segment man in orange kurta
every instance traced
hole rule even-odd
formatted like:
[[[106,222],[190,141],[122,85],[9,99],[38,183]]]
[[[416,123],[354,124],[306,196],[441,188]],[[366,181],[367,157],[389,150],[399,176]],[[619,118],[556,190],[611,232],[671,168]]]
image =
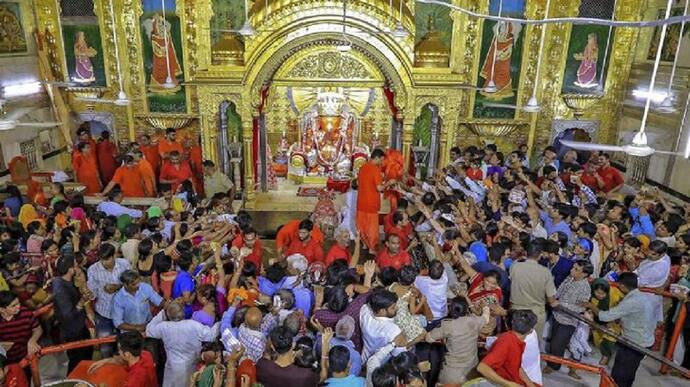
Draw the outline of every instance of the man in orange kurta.
[[[145,187],[144,180],[138,167],[132,155],[126,155],[124,161],[124,165],[120,167],[116,170],[112,180],[108,184],[102,193],[105,195],[113,189],[116,184],[118,184],[124,197],[145,197]]]
[[[72,152],[72,158],[74,164],[74,158],[80,153],[78,147],[80,143],[85,143],[89,144],[90,150],[89,157],[92,162],[97,169],[98,167],[96,153],[96,144],[95,140],[91,136],[89,127],[87,123],[83,123],[76,132],[77,138],[75,146]]]
[[[167,128],[165,138],[159,140],[158,145],[158,151],[161,159],[165,160],[169,158],[170,153],[176,150],[179,154],[183,154],[183,148],[181,144],[176,140],[176,130],[173,128]]]
[[[137,165],[139,169],[143,179],[146,196],[152,197],[156,197],[156,176],[152,166],[149,161],[143,158],[143,153],[139,149],[135,149],[132,154]]]
[[[160,169],[161,160],[157,144],[152,144],[151,139],[149,135],[143,135],[141,138],[140,150],[141,150],[143,154],[145,159],[150,163],[154,170],[157,176]]]
[[[202,149],[198,142],[193,140],[192,138],[187,138],[185,141],[186,152],[187,152],[189,163],[192,170],[194,187],[197,193],[203,194],[203,158]]]
[[[383,150],[376,148],[372,153],[369,161],[360,168],[358,175],[358,192],[357,201],[356,224],[362,239],[370,252],[375,252],[379,241],[379,220],[378,214],[380,210],[380,193],[391,184],[383,183],[381,165],[385,158],[385,154]]]
[[[302,220],[297,219],[289,222],[282,226],[276,235],[275,242],[279,255],[280,255],[295,241],[299,240],[299,226]],[[318,225],[314,225],[311,231],[311,239],[320,244],[323,244],[324,236]]]
[[[83,142],[77,146],[78,152],[73,157],[73,169],[75,173],[76,181],[86,186],[85,194],[90,195],[99,193],[101,190],[101,184],[97,165],[93,161],[91,153],[92,153],[89,143]]]
[[[118,166],[116,159],[118,153],[117,148],[110,138],[110,133],[107,131],[103,131],[96,146],[95,150],[98,161],[98,167],[103,183],[105,184],[111,180]]]

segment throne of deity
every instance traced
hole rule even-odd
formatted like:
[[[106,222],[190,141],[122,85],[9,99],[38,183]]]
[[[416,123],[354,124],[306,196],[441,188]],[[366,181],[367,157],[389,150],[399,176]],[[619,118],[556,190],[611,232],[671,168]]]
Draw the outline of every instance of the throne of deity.
[[[289,160],[288,171],[288,177],[295,182],[324,183],[328,177],[336,179],[346,179],[355,175],[359,168],[367,159],[369,152],[369,146],[356,143],[359,137],[360,121],[354,111],[348,104],[345,95],[336,88],[330,89],[320,88],[316,93],[315,103],[304,112],[299,120],[299,138],[297,142],[289,146],[288,153]]]

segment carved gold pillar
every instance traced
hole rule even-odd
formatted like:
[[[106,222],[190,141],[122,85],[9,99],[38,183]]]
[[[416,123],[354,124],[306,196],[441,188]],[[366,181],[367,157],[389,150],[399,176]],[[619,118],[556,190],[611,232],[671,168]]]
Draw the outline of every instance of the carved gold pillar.
[[[406,170],[409,165],[411,149],[413,139],[414,121],[415,117],[411,115],[403,115],[399,114],[397,118],[402,119],[403,124],[402,139],[402,151],[404,159],[404,167]]]
[[[196,14],[195,27],[197,36],[196,41],[195,66],[201,69],[208,69],[211,62],[211,29],[210,22],[213,16],[213,11],[212,0],[186,0],[188,8],[190,8],[190,12],[195,12]]]
[[[57,1],[51,0],[35,0],[34,4],[34,8],[37,18],[37,28],[43,33],[48,30],[54,39],[56,55],[56,63],[51,63],[51,67],[58,68],[65,79],[60,79],[60,81],[69,81],[64,54],[64,47],[60,23],[60,13]]]
[[[245,186],[244,190],[246,199],[245,203],[254,201],[255,192],[255,182],[254,169],[255,161],[253,157],[253,114],[249,112],[244,112],[241,116],[242,120],[242,124],[243,136],[242,135],[243,145],[244,179]],[[258,110],[256,114],[258,118]]]

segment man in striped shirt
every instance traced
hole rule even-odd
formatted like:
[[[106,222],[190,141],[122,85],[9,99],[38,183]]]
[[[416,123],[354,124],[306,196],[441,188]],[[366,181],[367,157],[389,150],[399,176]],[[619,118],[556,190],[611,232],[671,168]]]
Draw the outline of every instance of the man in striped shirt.
[[[25,357],[34,353],[39,350],[38,340],[41,336],[43,332],[41,327],[31,311],[21,305],[16,295],[10,291],[0,291],[0,344],[7,350],[7,363],[17,363]]]

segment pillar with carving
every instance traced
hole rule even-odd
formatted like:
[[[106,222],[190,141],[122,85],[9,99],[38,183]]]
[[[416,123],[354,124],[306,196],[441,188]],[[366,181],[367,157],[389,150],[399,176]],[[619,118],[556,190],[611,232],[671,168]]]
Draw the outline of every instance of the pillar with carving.
[[[642,157],[636,156],[628,155],[626,161],[626,173],[625,184],[629,185],[635,188],[638,188],[645,184],[646,177],[648,172],[650,161],[651,156]]]
[[[242,114],[242,127],[243,133],[242,137],[243,145],[244,177],[244,181],[245,203],[254,199],[254,188],[255,184],[253,151],[253,125],[252,114]]]
[[[402,132],[402,151],[404,159],[405,167],[409,166],[409,163],[411,155],[411,149],[413,138],[414,125],[414,121],[412,117],[405,116],[399,114],[399,120],[401,120],[403,129]]]

